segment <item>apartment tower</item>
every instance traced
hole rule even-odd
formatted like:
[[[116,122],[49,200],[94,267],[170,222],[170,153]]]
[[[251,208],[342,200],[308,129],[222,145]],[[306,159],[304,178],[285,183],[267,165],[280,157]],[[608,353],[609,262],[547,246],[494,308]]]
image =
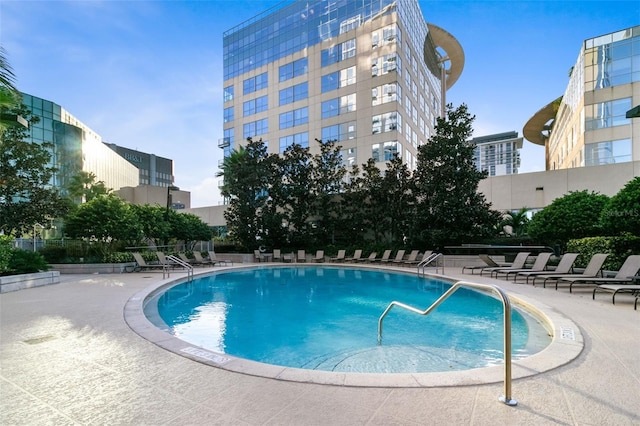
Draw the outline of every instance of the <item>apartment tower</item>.
[[[224,60],[224,133],[218,144],[226,157],[249,137],[266,141],[269,153],[282,153],[294,143],[318,152],[314,139],[337,140],[342,149],[343,162],[348,167],[374,158],[381,168],[397,153],[412,170],[415,166],[417,149],[433,134],[436,118],[443,114],[446,92],[460,76],[464,62],[464,54],[458,42],[443,29],[425,22],[416,0],[362,0],[357,2],[345,0],[287,1],[224,32],[223,38]]]

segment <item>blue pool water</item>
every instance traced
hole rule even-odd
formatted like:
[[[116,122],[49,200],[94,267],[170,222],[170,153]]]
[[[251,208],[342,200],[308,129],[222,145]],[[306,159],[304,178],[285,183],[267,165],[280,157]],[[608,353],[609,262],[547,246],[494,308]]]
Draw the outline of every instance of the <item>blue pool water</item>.
[[[349,372],[425,372],[459,370],[502,364],[503,358],[503,309],[500,301],[472,290],[461,289],[429,315],[423,316],[395,307],[385,318],[382,346],[377,344],[378,318],[393,299],[424,310],[450,287],[448,283],[407,274],[373,270],[320,266],[293,267],[257,268],[256,269],[214,274],[177,285],[155,296],[145,306],[145,313],[155,324],[187,342],[214,351],[270,364],[299,368]],[[512,310],[512,350],[514,359],[522,358],[545,348],[551,342],[546,329],[534,319]]]

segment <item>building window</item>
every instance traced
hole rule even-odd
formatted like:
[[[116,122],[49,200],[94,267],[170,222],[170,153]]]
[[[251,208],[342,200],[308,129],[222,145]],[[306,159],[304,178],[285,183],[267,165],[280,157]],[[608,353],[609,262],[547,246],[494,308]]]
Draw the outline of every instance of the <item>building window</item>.
[[[244,139],[255,136],[268,133],[268,119],[263,119],[248,123],[245,123],[243,127],[243,137]]]
[[[234,86],[232,85],[224,88],[223,93],[224,102],[230,101],[234,99]]]
[[[352,94],[322,102],[321,109],[321,118],[323,119],[354,111],[356,110],[356,94]]]
[[[393,24],[377,31],[372,32],[372,48],[376,48],[387,44],[396,43],[400,46],[401,42],[402,35],[400,30],[397,24]]]
[[[304,148],[308,148],[309,144],[308,143],[308,132],[298,133],[298,134],[281,137],[279,141],[279,151],[281,154],[284,153],[287,148],[295,144],[296,144]]]
[[[376,87],[372,89],[372,106],[374,106],[394,101],[401,99],[401,86],[396,83],[391,83]]]
[[[268,110],[268,96],[266,95],[261,97],[247,101],[243,103],[243,115],[244,117]]]
[[[401,58],[395,53],[384,55],[381,57],[372,59],[372,76],[384,75],[392,71],[400,72],[401,66]]]
[[[356,39],[351,39],[321,51],[321,66],[324,67],[346,59],[355,56],[356,52]]]
[[[586,112],[585,124],[586,130],[593,130],[610,127],[629,124],[631,120],[626,118],[626,111],[632,108],[632,98],[625,98],[616,100],[608,101],[584,107]]]
[[[396,111],[374,116],[372,119],[372,134],[384,132],[394,131],[398,130],[398,117],[402,117]]]
[[[308,123],[308,107],[302,108],[280,114],[279,119],[279,128],[284,129]]]
[[[356,121],[349,122],[325,127],[322,128],[321,133],[322,140],[326,142],[331,140],[340,142],[341,141],[352,140],[356,138]]]
[[[355,147],[346,149],[340,151],[340,153],[342,160],[342,165],[346,167],[350,167],[350,168],[356,165],[357,165],[357,149]]]
[[[288,104],[300,100],[308,98],[308,84],[309,83],[305,82],[300,84],[280,90],[279,95],[279,104],[280,106]]]
[[[613,141],[594,143],[585,145],[585,166],[593,166],[609,164],[614,164],[626,162],[630,162],[632,159],[631,152],[632,152],[630,139],[622,139]]]
[[[243,94],[248,94],[262,89],[268,87],[268,72],[263,73],[258,75],[244,80],[243,85]]]
[[[356,67],[354,66],[333,73],[327,74],[321,77],[321,89],[322,93],[324,93],[342,87],[348,86],[356,83]]]
[[[279,68],[279,81],[282,82],[307,73],[308,65],[308,60],[306,57],[281,66]]]
[[[224,108],[223,119],[224,123],[226,123],[234,120],[234,107]]]

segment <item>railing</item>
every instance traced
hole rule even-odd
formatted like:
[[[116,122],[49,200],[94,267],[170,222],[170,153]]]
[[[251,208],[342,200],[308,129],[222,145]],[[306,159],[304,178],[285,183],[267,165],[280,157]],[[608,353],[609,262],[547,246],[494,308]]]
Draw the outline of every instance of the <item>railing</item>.
[[[517,401],[511,398],[511,382],[512,378],[511,357],[511,303],[506,293],[500,288],[494,285],[482,284],[462,281],[458,281],[428,308],[423,311],[408,305],[393,300],[387,307],[380,317],[378,323],[378,344],[382,345],[382,338],[383,320],[391,309],[395,306],[400,307],[421,315],[427,315],[436,308],[462,286],[494,291],[499,295],[502,301],[504,314],[504,366],[505,370],[504,375],[504,395],[500,396],[499,400],[505,404],[511,406],[517,405]]]
[[[190,282],[193,278],[193,269],[192,265],[173,255],[167,255],[166,257],[168,261],[181,266],[185,269],[187,270],[187,277]],[[164,277],[164,271],[163,273],[163,279]]]
[[[441,258],[443,259],[443,257],[442,253],[434,253],[430,255],[425,259],[418,263],[417,267],[417,271],[418,275],[420,275],[422,270],[422,275],[424,275],[425,271],[429,264]],[[438,273],[438,269],[439,267],[437,262],[436,261],[435,267],[436,273]],[[444,273],[444,265],[443,263],[442,269],[442,273]]]

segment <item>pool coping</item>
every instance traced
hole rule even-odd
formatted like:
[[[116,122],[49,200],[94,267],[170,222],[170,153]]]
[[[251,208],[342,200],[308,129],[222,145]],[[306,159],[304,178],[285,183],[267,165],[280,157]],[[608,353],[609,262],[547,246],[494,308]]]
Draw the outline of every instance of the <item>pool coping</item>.
[[[341,386],[407,388],[462,386],[498,383],[505,381],[505,369],[503,365],[456,371],[420,373],[352,373],[311,370],[266,364],[208,350],[181,340],[151,323],[144,313],[144,304],[152,296],[163,289],[185,281],[185,276],[175,279],[169,278],[158,282],[138,292],[128,299],[123,311],[125,322],[138,335],[161,348],[197,362],[241,374],[286,381]],[[584,339],[579,327],[570,319],[550,306],[525,296],[517,295],[505,290],[513,306],[527,311],[546,323],[546,327],[552,334],[552,341],[546,348],[539,352],[523,359],[512,361],[512,380],[533,376],[558,368],[576,359],[584,348]],[[263,268],[284,267],[281,263],[230,266],[212,270],[199,271],[195,276],[222,273],[235,270]],[[348,264],[349,268],[385,270],[413,274],[405,268],[370,265],[354,265]],[[446,275],[426,274],[429,276],[454,282],[462,280]],[[345,264],[324,264],[328,267],[341,267]],[[297,264],[294,266],[320,266],[317,264]]]

